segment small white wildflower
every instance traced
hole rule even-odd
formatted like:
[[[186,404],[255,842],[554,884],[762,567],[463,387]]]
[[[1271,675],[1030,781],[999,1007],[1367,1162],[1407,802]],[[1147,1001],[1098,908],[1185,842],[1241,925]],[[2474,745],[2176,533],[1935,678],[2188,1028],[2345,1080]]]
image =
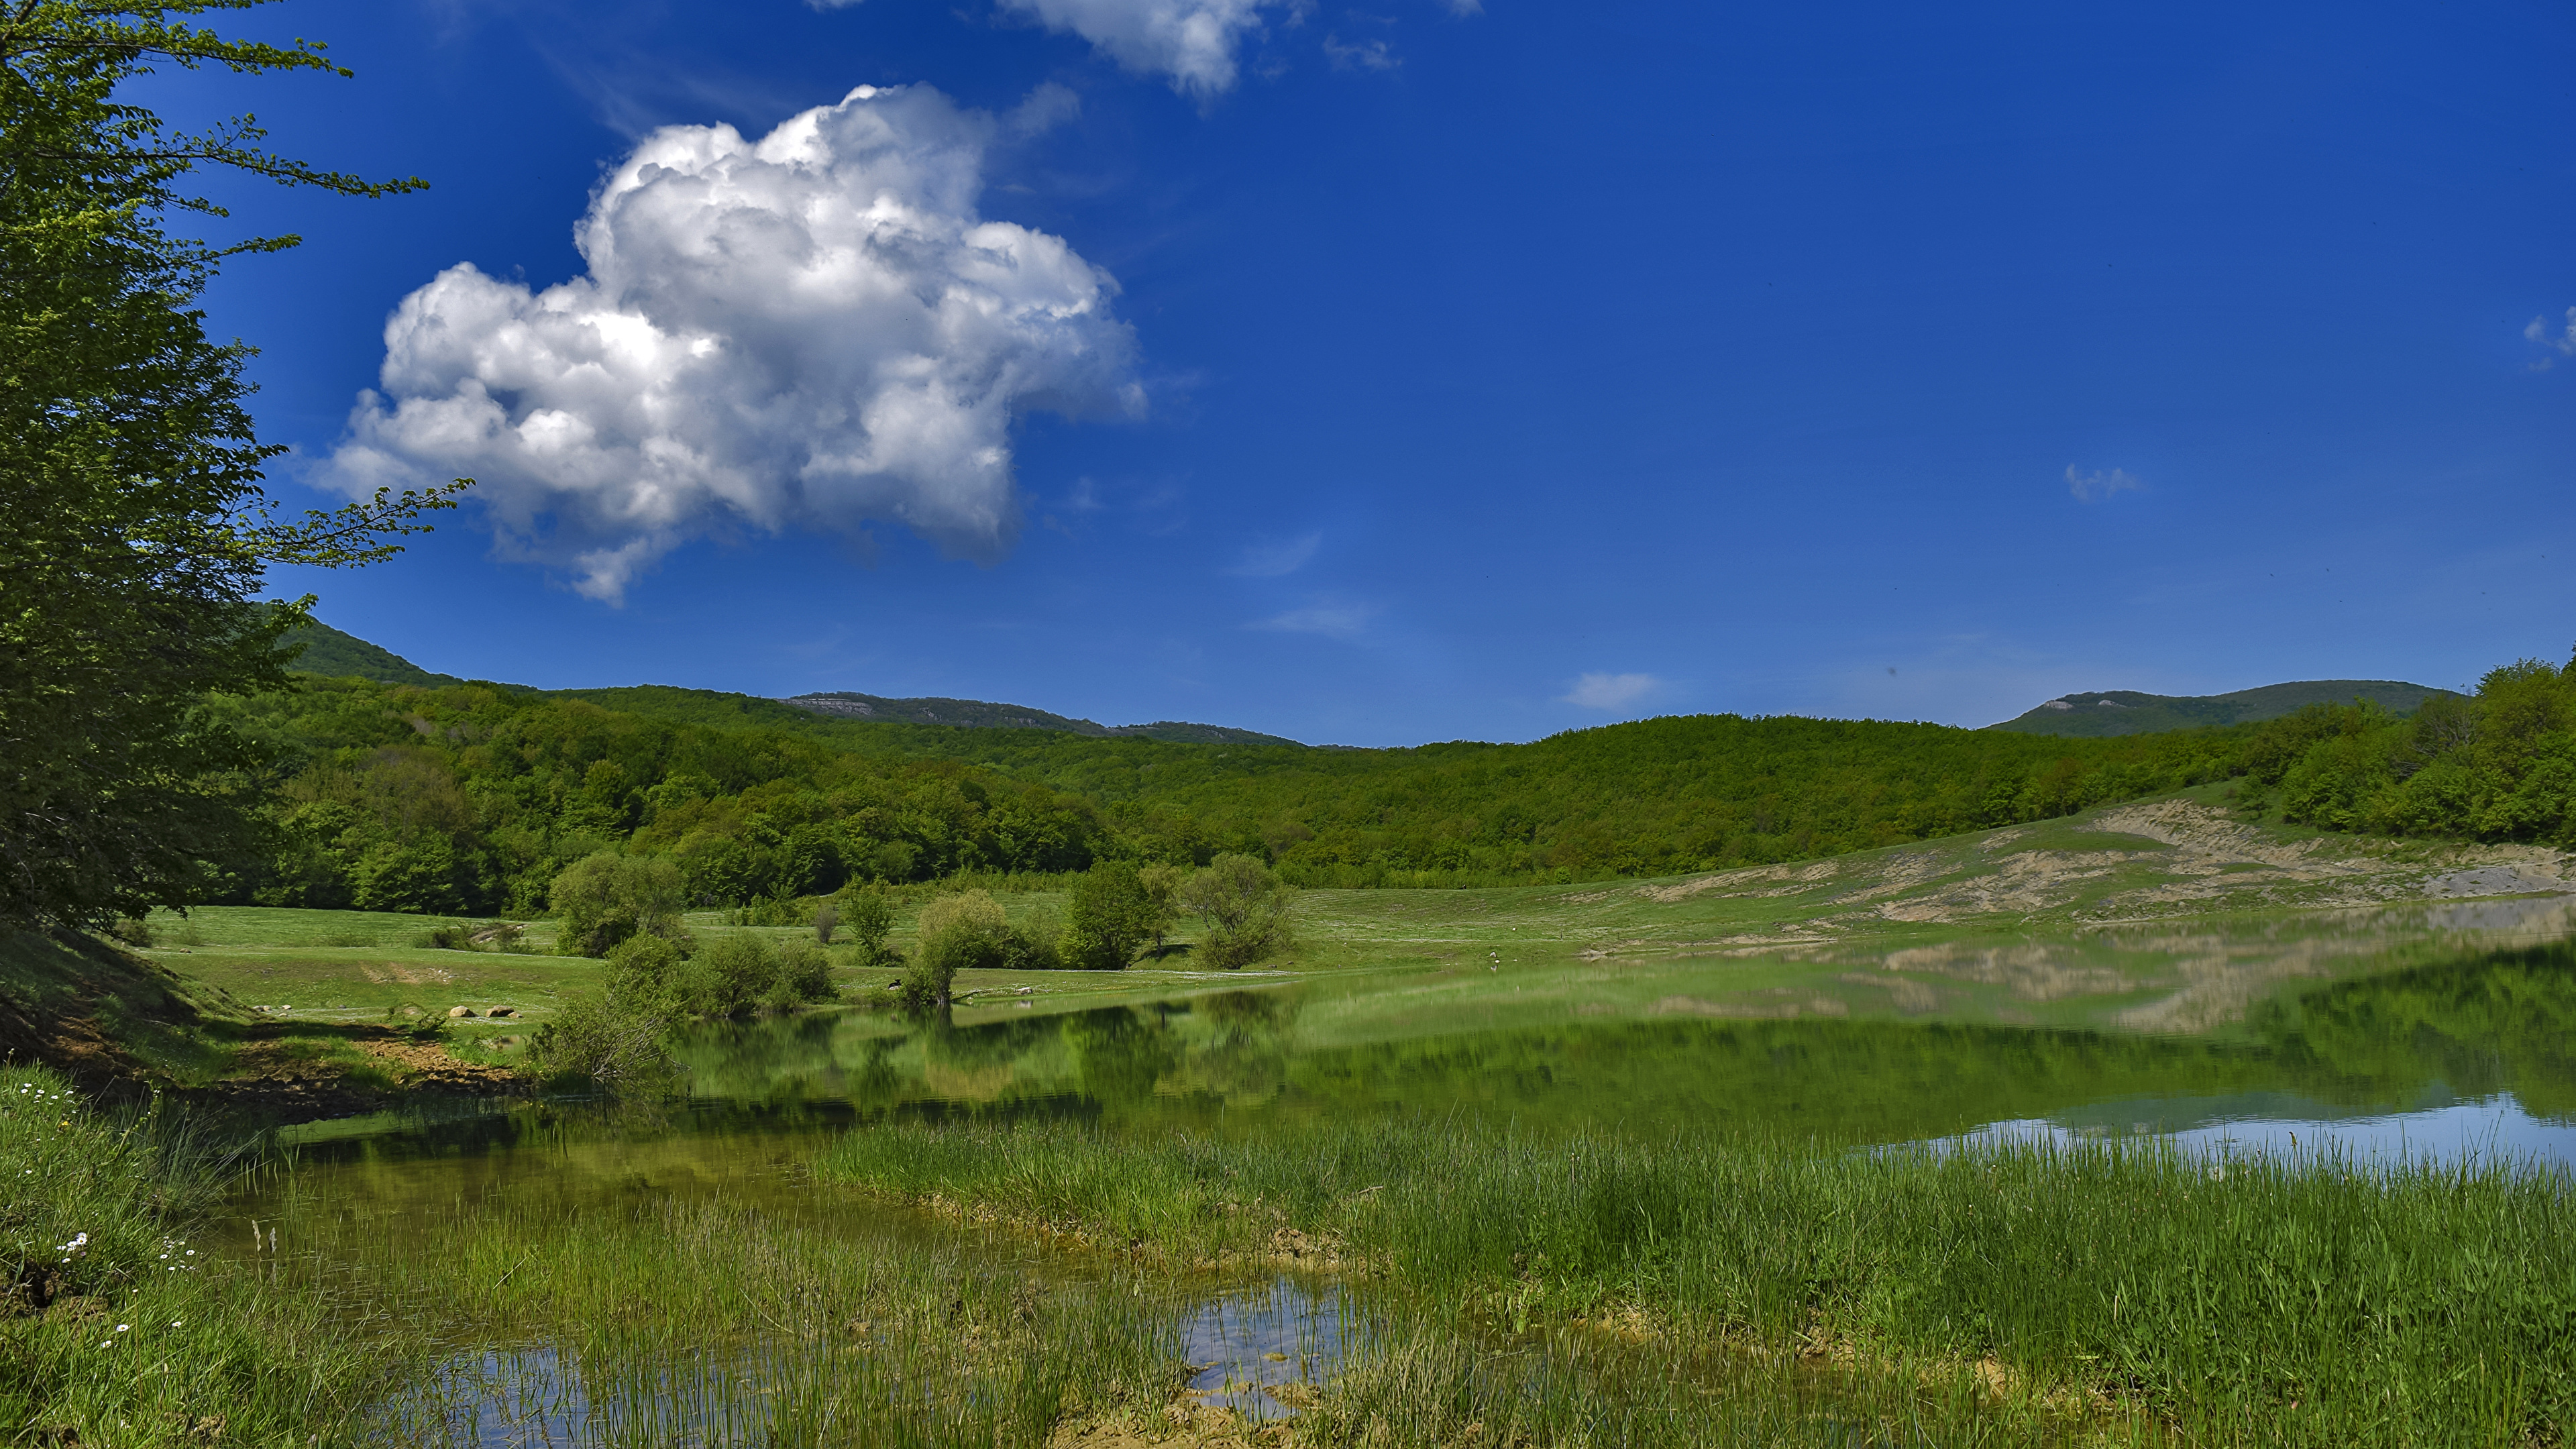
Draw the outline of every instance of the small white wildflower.
[[[117,1325],[116,1332],[121,1334],[129,1331],[131,1325],[123,1324]]]
[[[2208,1171],[2208,1179],[2213,1182],[2223,1181],[2226,1175],[2226,1170],[2223,1164],[2212,1166]]]

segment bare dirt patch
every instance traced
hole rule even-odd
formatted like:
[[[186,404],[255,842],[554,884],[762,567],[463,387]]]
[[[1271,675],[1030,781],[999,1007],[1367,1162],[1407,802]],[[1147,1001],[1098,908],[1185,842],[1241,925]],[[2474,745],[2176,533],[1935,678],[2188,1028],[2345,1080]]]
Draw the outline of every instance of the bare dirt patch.
[[[361,965],[359,969],[366,980],[376,984],[432,985],[453,983],[457,978],[454,972],[442,967],[408,967],[387,963],[380,966]]]
[[[1841,863],[1832,859],[1799,865],[1781,865],[1745,868],[1701,877],[1668,886],[1639,888],[1640,895],[1661,903],[1673,903],[1713,891],[1756,898],[1797,894],[1838,875]],[[1772,889],[1753,888],[1768,885],[1779,887]],[[1613,892],[1601,892],[1603,898]]]

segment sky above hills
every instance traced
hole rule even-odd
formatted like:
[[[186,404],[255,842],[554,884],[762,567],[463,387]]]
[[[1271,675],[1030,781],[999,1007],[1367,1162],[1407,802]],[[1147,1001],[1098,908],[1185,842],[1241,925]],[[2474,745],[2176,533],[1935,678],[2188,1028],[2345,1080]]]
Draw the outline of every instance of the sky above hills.
[[[218,180],[235,228],[303,233],[300,251],[239,261],[209,300],[213,328],[257,345],[263,429],[298,449],[276,476],[291,502],[470,473],[476,498],[400,560],[363,573],[278,578],[321,595],[321,617],[435,670],[557,687],[631,683],[1001,699],[1109,722],[1193,718],[1324,742],[1523,737],[1644,714],[1726,710],[1994,722],[2073,688],[2204,694],[2295,678],[2397,678],[2456,688],[2517,655],[2564,660],[2576,635],[2576,150],[2576,14],[2561,6],[1771,7],[1454,0],[868,0],[864,3],[288,0],[237,28],[325,39],[356,80],[156,77],[147,98],[184,118],[255,109],[281,150],[346,170],[428,178],[424,194],[360,203]]]

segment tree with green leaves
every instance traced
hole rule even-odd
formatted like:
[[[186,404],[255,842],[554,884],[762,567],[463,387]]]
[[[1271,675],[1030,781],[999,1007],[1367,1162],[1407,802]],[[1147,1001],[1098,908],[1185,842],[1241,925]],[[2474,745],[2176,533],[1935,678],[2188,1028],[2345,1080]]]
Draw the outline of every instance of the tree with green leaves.
[[[1131,862],[1102,861],[1076,880],[1070,890],[1061,950],[1067,965],[1080,969],[1119,970],[1127,967],[1168,922],[1168,908],[1144,885],[1139,868]]]
[[[558,949],[564,955],[601,956],[635,936],[651,934],[679,941],[686,935],[682,914],[682,880],[678,870],[669,860],[601,852],[575,863],[555,877],[548,894],[560,921]]]
[[[204,707],[209,696],[286,688],[277,642],[312,602],[262,608],[256,594],[271,563],[340,567],[380,561],[466,483],[395,495],[282,521],[262,487],[264,464],[283,449],[258,440],[248,408],[247,346],[209,337],[197,301],[226,259],[293,247],[293,235],[219,243],[175,236],[167,226],[177,212],[221,220],[224,210],[181,189],[198,167],[225,168],[354,197],[415,190],[418,179],[375,183],[273,155],[251,116],[187,134],[118,94],[120,87],[163,66],[254,75],[311,70],[346,75],[313,43],[282,47],[225,39],[191,21],[207,12],[245,9],[259,0],[121,4],[105,0],[16,0],[0,11],[0,760],[0,923],[88,925],[196,899],[251,855],[268,757]]]
[[[1258,859],[1246,854],[1222,854],[1192,875],[1179,891],[1180,904],[1201,916],[1207,929],[1196,953],[1197,963],[1236,970],[1288,949],[1294,941],[1288,914],[1295,892]]]

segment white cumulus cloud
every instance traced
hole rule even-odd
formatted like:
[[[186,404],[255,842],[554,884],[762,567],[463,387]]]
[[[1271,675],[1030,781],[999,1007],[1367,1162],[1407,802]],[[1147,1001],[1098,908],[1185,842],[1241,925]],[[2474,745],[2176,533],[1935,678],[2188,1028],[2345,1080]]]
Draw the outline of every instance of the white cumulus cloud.
[[[2576,307],[2570,307],[2566,314],[2566,325],[2563,334],[2553,336],[2552,324],[2544,317],[2535,316],[2523,333],[2528,340],[2552,349],[2565,356],[2576,357]],[[2556,359],[2544,356],[2533,364],[2534,370],[2546,370]]]
[[[2121,492],[2137,490],[2144,486],[2140,480],[2118,468],[2084,474],[2071,464],[2064,473],[2071,494],[2080,501],[2088,503],[2103,501]]]
[[[459,263],[404,299],[388,323],[380,392],[363,393],[327,475],[353,492],[462,474],[475,476],[508,553],[572,567],[581,592],[615,603],[642,569],[692,536],[735,528],[821,527],[856,533],[872,520],[907,526],[954,556],[993,560],[1011,547],[1021,521],[1012,450],[1013,420],[1028,410],[1141,412],[1131,332],[1114,314],[1115,281],[1055,237],[977,214],[986,147],[1002,123],[923,86],[861,87],[751,140],[728,126],[675,126],[652,133],[603,182],[574,233],[588,273],[539,291]]]
[[[1562,701],[1588,709],[1619,710],[1652,692],[1662,683],[1655,676],[1643,673],[1586,672],[1580,675]]]

